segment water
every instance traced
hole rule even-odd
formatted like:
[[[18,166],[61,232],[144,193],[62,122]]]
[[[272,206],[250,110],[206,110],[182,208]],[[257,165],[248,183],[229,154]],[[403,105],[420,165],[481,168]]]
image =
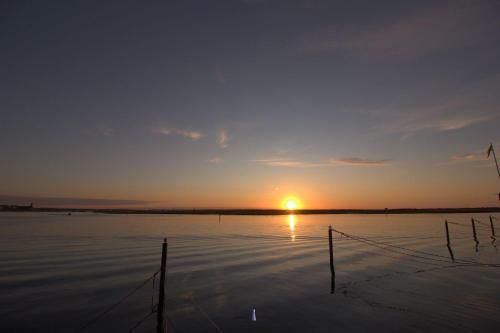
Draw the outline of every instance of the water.
[[[477,251],[473,239],[469,215],[347,215],[297,216],[223,216],[220,222],[218,216],[101,215],[94,214],[0,213],[0,332],[75,332],[91,319],[135,288],[159,269],[162,238],[168,236],[167,313],[173,332],[316,332],[345,331],[355,332],[376,331],[469,331],[496,332],[500,324],[500,268],[474,265],[452,264],[445,244],[444,219],[464,225],[450,224],[452,247],[456,258],[487,263],[500,263],[500,256],[490,236],[488,215],[477,214],[479,244]],[[127,332],[142,318],[151,313],[151,304],[157,301],[158,278],[153,286],[152,280],[108,314],[88,327],[84,332]],[[397,248],[378,247],[334,234],[334,251],[336,275],[336,293],[331,295],[327,229],[329,224],[341,231],[409,249],[436,254],[443,257],[431,257],[415,252],[405,255]],[[133,332],[153,332],[155,328],[154,313]],[[252,309],[256,310],[256,321],[251,321]]]

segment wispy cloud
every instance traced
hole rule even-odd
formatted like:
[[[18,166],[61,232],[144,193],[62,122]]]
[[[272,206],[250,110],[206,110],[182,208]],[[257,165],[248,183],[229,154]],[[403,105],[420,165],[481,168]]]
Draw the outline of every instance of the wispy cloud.
[[[482,161],[487,160],[486,153],[482,151],[480,152],[469,153],[461,154],[457,154],[450,157],[451,162],[452,161],[459,162],[463,162]]]
[[[293,159],[275,158],[271,158],[269,159],[260,159],[252,160],[252,162],[260,163],[260,164],[272,167],[297,168],[314,168],[333,167],[342,166],[365,167],[380,167],[387,166],[391,164],[391,160],[387,159],[374,159],[352,158],[331,159],[330,161],[317,163],[315,162],[309,162],[301,161]]]
[[[447,161],[438,163],[437,166],[443,166],[447,165],[467,163],[480,162],[486,162],[490,160],[487,156],[487,151],[488,147],[486,145],[483,149],[479,149],[472,152],[463,153],[455,154],[449,157]],[[499,146],[500,143],[494,143],[495,146]]]
[[[89,128],[85,130],[86,134],[92,137],[111,137],[115,136],[116,132],[115,129],[109,126],[101,124]]]
[[[104,125],[98,125],[95,130],[95,134],[96,133],[103,136],[114,136],[115,134],[115,130],[111,127]]]
[[[495,36],[499,28],[499,23],[496,17],[490,12],[488,3],[476,1],[452,1],[446,5],[441,5],[398,18],[383,24],[360,31],[355,29],[349,31],[336,27],[328,27],[303,37],[297,46],[300,51],[307,52],[320,52],[340,50],[348,51],[363,56],[373,56],[384,57],[388,56],[411,57],[418,57],[439,50],[465,47],[473,45],[480,41]]]
[[[441,131],[447,131],[456,130],[468,127],[478,123],[487,121],[491,118],[487,116],[482,116],[478,117],[461,118],[451,119],[446,119],[434,124],[431,124],[430,127],[436,130]]]
[[[25,196],[0,195],[0,202],[4,202],[8,204],[26,204],[31,202],[38,207],[57,207],[64,206],[68,207],[91,206],[145,206],[153,203],[152,201],[136,200],[109,199],[93,198],[82,198],[60,197],[47,197]]]
[[[492,119],[492,116],[483,115],[485,116],[454,116],[452,115],[448,116],[444,115],[433,119],[427,119],[417,114],[406,117],[402,117],[397,121],[385,126],[391,132],[395,132],[406,133],[406,137],[424,130],[429,130],[437,132],[453,131],[463,129]]]
[[[162,127],[160,128],[156,128],[152,130],[152,133],[156,135],[176,135],[188,138],[194,141],[196,141],[202,138],[204,134],[200,132],[187,129],[171,128]]]
[[[262,159],[250,160],[253,162],[272,167],[298,168],[309,168],[328,167],[332,165],[329,163],[314,163],[299,161],[294,159],[276,158],[270,158],[266,159]]]
[[[217,141],[220,148],[224,148],[228,147],[228,143],[230,139],[229,135],[227,131],[228,130],[220,130],[218,134]]]
[[[402,133],[404,138],[408,137],[423,131],[445,132],[461,130],[467,128],[483,123],[494,120],[499,117],[500,103],[496,89],[500,84],[500,75],[493,75],[478,81],[467,84],[462,88],[445,97],[437,101],[422,102],[410,108],[403,107],[399,108],[394,106],[379,110],[374,110],[370,113],[381,121],[380,128],[384,131],[390,133]]]
[[[212,164],[219,164],[223,162],[223,159],[219,157],[215,157],[211,158],[205,161]]]
[[[370,159],[358,158],[352,157],[354,158],[349,158],[333,159],[330,161],[332,165],[343,166],[368,167],[380,167],[389,166],[392,162],[392,160],[388,159]]]

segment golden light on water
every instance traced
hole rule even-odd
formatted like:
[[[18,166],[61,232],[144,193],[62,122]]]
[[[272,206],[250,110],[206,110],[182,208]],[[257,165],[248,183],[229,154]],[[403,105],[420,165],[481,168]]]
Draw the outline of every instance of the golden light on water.
[[[295,226],[296,220],[295,215],[291,214],[289,215],[288,216],[288,220],[290,231],[290,236],[292,241],[294,241],[296,237],[295,232]]]
[[[295,231],[295,215],[292,214],[288,215],[288,216],[290,231],[293,232]]]

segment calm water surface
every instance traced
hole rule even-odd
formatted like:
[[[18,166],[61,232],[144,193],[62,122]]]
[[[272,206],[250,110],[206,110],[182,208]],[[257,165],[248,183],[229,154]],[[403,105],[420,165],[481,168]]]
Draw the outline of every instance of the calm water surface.
[[[472,236],[470,215],[370,215],[274,216],[270,217],[238,216],[192,216],[127,215],[19,213],[0,213],[0,332],[75,332],[90,319],[120,299],[159,269],[162,238],[168,236],[167,315],[174,332],[307,332],[468,331],[497,332],[500,326],[500,267],[452,264],[445,244],[444,219],[462,224],[450,224],[452,246],[456,259],[500,264],[500,256],[491,237],[488,214],[474,215],[479,221],[477,229],[479,244],[477,248]],[[105,316],[88,327],[84,332],[126,332],[151,311],[151,304],[157,301],[158,279],[148,281],[142,288]],[[361,242],[334,233],[334,250],[336,274],[336,293],[331,296],[327,229],[330,224],[338,230],[373,240],[378,243]],[[155,317],[151,316],[133,332],[154,332]],[[256,309],[257,321],[251,321],[251,310]],[[500,220],[496,220],[498,231],[500,235]],[[437,256],[422,255],[423,251]],[[405,248],[422,252],[407,252]]]

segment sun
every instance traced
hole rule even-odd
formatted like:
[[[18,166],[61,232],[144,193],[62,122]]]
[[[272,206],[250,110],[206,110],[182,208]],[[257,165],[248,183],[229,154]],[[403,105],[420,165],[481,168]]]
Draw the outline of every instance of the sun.
[[[286,203],[286,208],[289,210],[295,210],[297,207],[297,203],[293,200],[288,200]]]
[[[291,211],[296,210],[301,208],[301,206],[300,202],[297,198],[293,197],[286,197],[282,202],[282,207],[287,210]]]

